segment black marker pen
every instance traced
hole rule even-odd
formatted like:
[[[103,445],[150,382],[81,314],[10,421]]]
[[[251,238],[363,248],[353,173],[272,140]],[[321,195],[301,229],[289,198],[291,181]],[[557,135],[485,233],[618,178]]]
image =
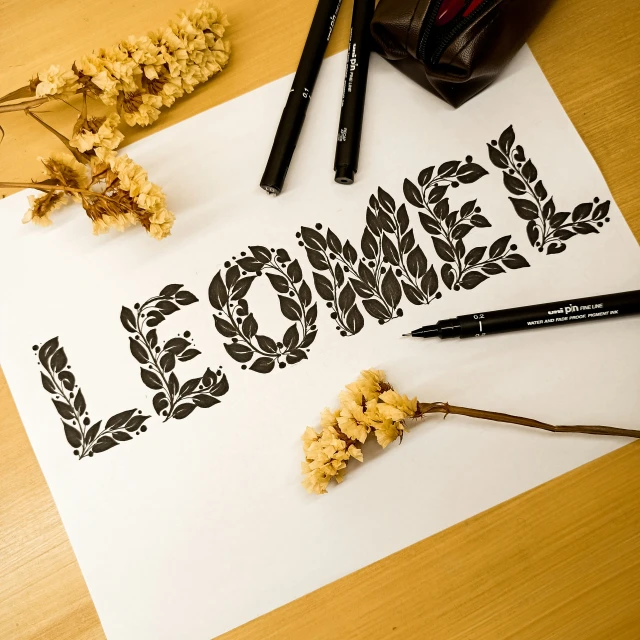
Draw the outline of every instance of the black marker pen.
[[[371,47],[370,27],[374,10],[375,0],[354,0],[350,39],[347,55],[347,60],[334,167],[336,182],[342,184],[352,184],[357,171],[369,62]]]
[[[434,325],[428,325],[404,335],[425,338],[436,337],[443,338],[469,338],[507,332],[553,326],[566,326],[581,322],[640,314],[640,290],[573,300],[568,300],[537,305],[459,316],[453,319],[443,320]]]
[[[271,152],[260,185],[267,192],[277,195],[281,192],[292,157],[302,128],[313,89],[341,4],[341,0],[319,0],[287,101],[275,137]]]

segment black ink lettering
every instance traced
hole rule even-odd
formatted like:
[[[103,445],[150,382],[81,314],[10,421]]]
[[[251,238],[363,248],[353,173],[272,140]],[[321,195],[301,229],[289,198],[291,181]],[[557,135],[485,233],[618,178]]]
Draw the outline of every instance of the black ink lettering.
[[[183,307],[198,302],[196,296],[178,284],[171,284],[163,288],[159,295],[151,298],[141,305],[135,304],[133,310],[123,306],[120,317],[121,323],[130,334],[129,342],[131,353],[141,365],[140,371],[142,382],[149,388],[157,392],[153,399],[153,406],[157,414],[164,417],[164,422],[172,418],[183,419],[192,413],[196,407],[207,408],[220,402],[219,397],[225,394],[229,387],[227,379],[219,370],[215,372],[208,368],[201,377],[191,379],[181,385],[174,370],[178,362],[188,362],[202,353],[194,348],[189,331],[162,344],[158,337],[156,327],[163,322],[167,316],[179,310]]]
[[[566,241],[578,235],[599,233],[599,229],[609,220],[610,201],[599,202],[599,198],[577,205],[571,213],[567,212],[557,211],[553,196],[549,196],[542,180],[538,179],[538,172],[531,160],[527,158],[522,145],[515,145],[515,131],[510,125],[501,135],[499,140],[487,145],[490,159],[495,166],[503,170],[504,187],[514,196],[509,198],[518,216],[527,222],[527,235],[532,246],[537,247],[540,252],[546,251],[547,255],[559,253],[566,249]]]
[[[235,264],[226,263],[225,271],[219,271],[214,277],[209,288],[209,300],[216,312],[214,319],[217,332],[232,341],[223,345],[229,355],[246,369],[249,364],[250,370],[265,374],[271,372],[278,363],[280,369],[305,359],[316,336],[317,304],[313,302],[311,290],[305,281],[298,260],[292,260],[285,249],[276,250],[254,245],[248,249],[252,255],[233,259]],[[278,296],[280,311],[285,318],[293,322],[288,328],[280,341],[259,333],[258,321],[250,311],[246,296],[253,282],[262,275],[266,276]]]
[[[77,383],[75,376],[71,371],[64,349],[60,347],[57,336],[43,344],[40,348],[34,346],[42,369],[41,379],[44,389],[49,393],[63,425],[66,438],[78,458],[92,457],[96,453],[103,452],[131,439],[136,435],[146,431],[147,427],[145,423],[149,416],[142,415],[140,410],[132,409],[117,414],[108,419],[103,427],[101,419],[92,425],[83,393]]]
[[[468,156],[465,161],[451,161],[443,163],[436,172],[434,165],[420,172],[416,184],[406,179],[404,183],[404,194],[408,202],[420,210],[420,220],[423,227],[431,236],[435,251],[444,264],[441,269],[441,278],[447,288],[457,291],[461,289],[473,289],[493,275],[505,273],[505,268],[516,269],[530,266],[521,254],[513,253],[518,247],[514,244],[510,244],[511,236],[505,236],[495,241],[490,247],[482,246],[467,249],[465,239],[474,229],[491,227],[489,220],[483,215],[475,199],[466,202],[457,210],[451,210],[449,198],[445,197],[450,187],[456,188],[461,184],[472,184],[488,173],[484,168],[473,162],[472,156]]]

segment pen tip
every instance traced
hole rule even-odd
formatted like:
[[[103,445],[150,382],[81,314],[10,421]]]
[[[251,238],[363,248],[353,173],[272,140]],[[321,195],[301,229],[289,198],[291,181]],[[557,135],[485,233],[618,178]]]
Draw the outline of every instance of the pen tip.
[[[407,334],[402,334],[402,337],[412,337],[412,334],[410,333],[405,333]]]

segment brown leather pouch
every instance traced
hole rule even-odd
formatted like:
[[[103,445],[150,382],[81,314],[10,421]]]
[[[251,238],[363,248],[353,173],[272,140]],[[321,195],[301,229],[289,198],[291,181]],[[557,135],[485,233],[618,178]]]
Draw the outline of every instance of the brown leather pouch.
[[[376,50],[408,76],[456,108],[488,86],[523,45],[554,0],[380,0],[375,12],[371,27]]]

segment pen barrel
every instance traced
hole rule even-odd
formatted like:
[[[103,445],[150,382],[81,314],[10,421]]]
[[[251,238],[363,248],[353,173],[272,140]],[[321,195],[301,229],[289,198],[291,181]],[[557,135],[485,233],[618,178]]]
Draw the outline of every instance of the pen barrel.
[[[570,325],[577,323],[640,314],[640,290],[621,293],[561,301],[512,309],[507,309],[467,315],[458,317],[457,321],[460,327],[460,338],[479,337],[492,334],[554,326]]]
[[[358,163],[367,81],[371,44],[370,26],[373,16],[375,0],[354,0],[350,39],[347,56],[343,93],[334,165],[337,182],[348,184],[353,183],[353,176],[358,169]]]
[[[302,128],[311,96],[338,13],[342,0],[319,0],[285,107],[278,126],[271,151],[261,182],[261,188],[276,194],[280,193]]]

